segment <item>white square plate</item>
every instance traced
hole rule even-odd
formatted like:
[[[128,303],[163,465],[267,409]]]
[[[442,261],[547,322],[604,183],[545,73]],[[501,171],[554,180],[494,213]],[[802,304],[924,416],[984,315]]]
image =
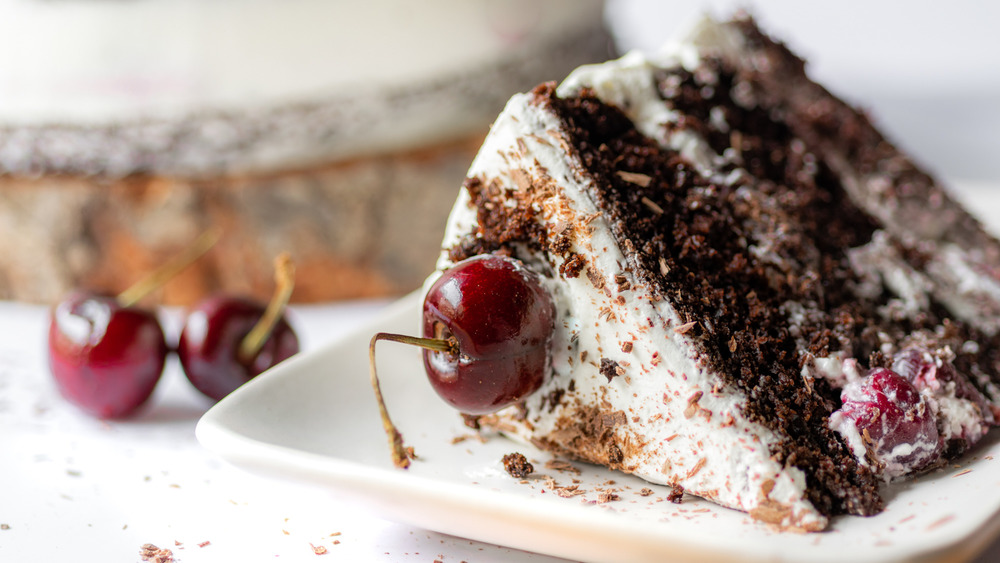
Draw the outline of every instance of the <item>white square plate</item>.
[[[379,373],[390,414],[419,457],[407,471],[393,468],[368,377],[368,341],[376,330],[417,334],[420,298],[413,294],[391,307],[380,319],[344,339],[284,363],[255,379],[209,410],[197,427],[198,440],[233,464],[255,472],[329,488],[344,496],[360,498],[387,518],[462,537],[583,561],[801,561],[805,562],[964,561],[974,556],[1000,532],[1000,434],[994,432],[966,458],[913,482],[889,487],[885,512],[871,518],[841,517],[834,520],[830,532],[806,535],[775,532],[742,514],[687,495],[679,505],[665,500],[669,490],[623,474],[580,463],[572,464],[580,473],[545,467],[550,455],[499,436],[477,441],[455,412],[436,396],[424,377],[419,349],[388,342],[378,344]],[[514,479],[503,471],[501,456],[518,450],[535,463],[535,474],[525,480]],[[619,499],[610,501],[600,493],[615,493]]]

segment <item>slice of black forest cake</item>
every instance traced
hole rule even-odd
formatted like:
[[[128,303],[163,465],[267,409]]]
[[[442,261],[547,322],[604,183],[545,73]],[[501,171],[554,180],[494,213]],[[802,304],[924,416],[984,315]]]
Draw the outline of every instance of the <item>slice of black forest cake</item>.
[[[934,467],[968,450],[1000,418],[998,382],[1000,310],[1000,243],[874,128],[869,119],[805,77],[803,61],[761,32],[749,17],[722,23],[705,20],[679,42],[650,57],[635,53],[607,63],[578,69],[560,85],[547,84],[513,98],[497,120],[473,164],[450,219],[439,270],[478,253],[514,255],[538,275],[553,297],[556,311],[551,370],[540,389],[515,406],[478,420],[554,453],[609,466],[740,510],[783,529],[821,530],[838,514],[870,515],[883,509],[880,483]]]

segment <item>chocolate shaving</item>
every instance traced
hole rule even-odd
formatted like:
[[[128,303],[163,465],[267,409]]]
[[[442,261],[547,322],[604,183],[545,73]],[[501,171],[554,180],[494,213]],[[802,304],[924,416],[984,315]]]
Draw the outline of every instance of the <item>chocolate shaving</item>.
[[[641,199],[642,203],[657,215],[662,215],[664,212],[663,208],[644,195]]]
[[[609,384],[613,378],[624,375],[625,371],[617,362],[607,358],[601,358],[600,373],[606,377]]]
[[[684,412],[684,416],[689,419],[694,417],[702,409],[698,403],[704,394],[702,390],[697,390],[687,401],[687,406]]]
[[[505,470],[511,477],[523,479],[534,472],[534,467],[526,458],[522,453],[515,452],[503,456],[502,461]]]
[[[140,556],[142,560],[152,563],[173,563],[174,561],[171,550],[164,548],[160,548],[150,543],[140,546]]]
[[[648,175],[644,174],[622,171],[617,171],[616,173],[622,180],[639,186],[644,188],[649,186],[652,182],[652,178]]]
[[[619,501],[621,497],[616,493],[609,491],[604,491],[599,494],[597,502],[602,504],[610,502]]]
[[[675,332],[679,334],[684,334],[688,332],[698,324],[697,321],[690,321],[679,326],[674,329]]]
[[[545,468],[563,472],[569,472],[578,475],[581,473],[580,469],[574,466],[570,463],[564,460],[552,459],[545,463]]]

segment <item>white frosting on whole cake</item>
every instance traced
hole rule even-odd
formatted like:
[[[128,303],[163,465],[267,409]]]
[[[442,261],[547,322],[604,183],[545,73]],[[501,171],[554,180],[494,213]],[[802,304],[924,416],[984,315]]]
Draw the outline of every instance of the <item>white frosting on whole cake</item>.
[[[187,173],[296,166],[326,159],[423,146],[481,132],[510,93],[606,54],[606,40],[601,31],[603,0],[519,0],[514,2],[435,0],[416,3],[403,0],[350,1],[296,0],[134,0],[126,2],[0,0],[0,153],[0,168],[14,172],[61,171],[127,173],[135,169]],[[174,146],[178,141],[194,145],[184,153]]]

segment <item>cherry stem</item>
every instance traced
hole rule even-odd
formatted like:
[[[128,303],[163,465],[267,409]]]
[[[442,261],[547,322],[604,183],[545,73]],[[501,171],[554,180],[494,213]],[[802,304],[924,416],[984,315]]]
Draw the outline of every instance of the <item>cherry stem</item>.
[[[236,357],[244,364],[250,364],[263,347],[267,340],[271,335],[289,301],[294,288],[295,269],[294,264],[286,251],[275,257],[275,291],[262,316],[240,343]]]
[[[457,350],[457,345],[454,339],[430,339],[390,333],[377,333],[371,338],[369,350],[371,384],[374,391],[384,429],[389,440],[389,444],[393,462],[396,467],[403,469],[409,467],[411,455],[404,445],[402,436],[390,418],[384,401],[376,371],[375,358],[375,345],[379,340],[389,341],[412,345],[435,351],[456,354]]]
[[[130,307],[154,290],[160,287],[190,265],[215,245],[221,235],[221,229],[214,228],[202,234],[188,247],[142,279],[123,291],[116,297],[116,301],[123,307]]]

